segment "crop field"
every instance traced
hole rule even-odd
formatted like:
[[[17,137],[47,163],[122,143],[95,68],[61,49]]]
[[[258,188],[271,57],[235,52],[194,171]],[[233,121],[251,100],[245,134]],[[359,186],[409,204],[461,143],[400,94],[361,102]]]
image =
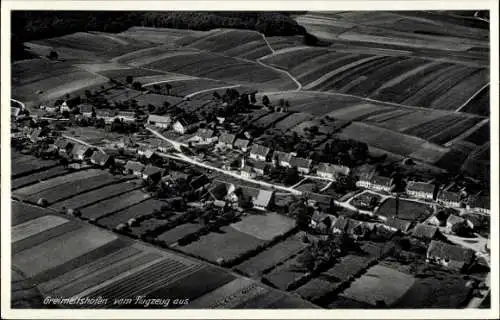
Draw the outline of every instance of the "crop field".
[[[11,230],[11,241],[16,242],[30,237],[36,234],[56,227],[67,222],[68,220],[58,216],[48,215],[27,221],[23,223],[13,226]]]
[[[185,56],[200,53],[196,49],[186,48],[178,49],[180,48],[173,48],[169,45],[163,45],[150,48],[147,48],[128,53],[122,56],[117,57],[112,61],[119,63],[128,65],[136,67],[142,67],[146,65],[154,62],[158,60],[173,58],[177,56]]]
[[[180,73],[193,76],[204,77],[262,88],[269,90],[282,90],[295,89],[296,85],[286,74],[250,61],[241,60],[212,53],[206,52],[191,52],[187,53],[181,53],[167,58],[159,59],[144,66],[146,67],[171,72]]]
[[[355,122],[343,129],[339,136],[365,142],[370,146],[403,156],[410,156],[429,163],[434,163],[440,159],[448,150],[431,144],[419,138],[399,133],[385,129],[357,122]],[[393,142],[398,141],[398,143]]]
[[[57,162],[53,160],[46,160],[34,158],[33,156],[27,155],[21,155],[14,161],[12,161],[11,175],[13,179],[14,178],[25,176],[33,172],[41,170],[48,169],[57,165]]]
[[[272,213],[258,214],[253,214],[243,217],[241,221],[231,224],[231,227],[241,232],[247,233],[252,236],[265,241],[269,241],[278,236],[283,235],[290,231],[294,228],[295,224],[294,220],[286,216],[271,212]]]
[[[343,292],[342,296],[371,304],[376,307],[378,301],[383,301],[387,306],[391,306],[415,283],[415,279],[413,276],[382,266],[376,265],[367,270],[367,272],[353,282],[350,287]]]
[[[82,227],[70,233],[63,234],[62,236],[47,241],[15,254],[12,259],[12,264],[22,271],[27,277],[33,277],[37,275],[61,265],[100,247],[104,246],[117,238],[114,234],[106,233],[92,227]]]
[[[195,36],[199,34],[204,34],[205,32],[201,31],[182,29],[159,28],[145,27],[132,27],[118,34],[119,36],[141,41],[147,41],[152,43],[163,44],[173,43],[177,40],[187,36]]]
[[[431,206],[427,204],[414,201],[410,201],[403,199],[399,199],[399,212],[396,212],[396,200],[393,198],[389,198],[382,203],[377,212],[377,214],[390,218],[391,217],[396,217],[400,219],[417,221],[421,221],[430,216],[434,212]]]
[[[231,86],[221,81],[212,80],[203,78],[192,78],[190,79],[174,80],[167,82],[172,86],[170,90],[171,95],[183,97],[197,92],[207,90],[214,89],[222,87]]]
[[[390,113],[397,109],[393,107],[374,104],[372,103],[358,103],[354,104],[347,108],[343,108],[339,110],[334,110],[328,114],[329,116],[347,121],[351,121],[355,120],[362,121],[367,118],[372,117],[383,115]]]
[[[162,72],[148,69],[135,68],[131,67],[122,67],[118,68],[111,69],[98,71],[98,73],[110,79],[113,79],[124,82],[128,76],[132,76],[136,80],[144,82],[143,78],[150,77],[162,77],[169,76]]]
[[[18,201],[13,200],[11,203],[11,222],[12,226],[14,226],[25,222],[42,216],[47,214],[48,212],[47,210],[36,206],[31,205]]]
[[[55,188],[62,184],[71,182],[75,182],[80,180],[89,179],[102,175],[104,176],[112,177],[112,175],[104,172],[104,175],[102,170],[94,169],[89,169],[91,170],[80,171],[57,177],[43,181],[39,183],[21,188],[12,193],[16,196],[27,196],[48,190],[52,188]]]
[[[84,207],[127,192],[137,189],[141,188],[141,182],[138,180],[119,182],[104,186],[96,189],[81,193],[74,193],[73,197],[71,192],[60,198],[65,198],[65,200],[56,202],[51,204],[51,208],[58,210],[69,209],[76,209]],[[70,192],[74,190],[70,190]]]
[[[465,141],[473,143],[477,145],[482,145],[489,141],[490,141],[490,125],[489,121],[485,123],[479,128],[469,135],[464,139]]]
[[[288,48],[292,48],[300,46],[303,46],[303,38],[300,36],[288,36],[284,37],[280,36],[272,36],[270,37],[266,37],[267,42],[269,43],[272,48],[276,51]]]
[[[321,298],[330,293],[336,290],[342,283],[334,278],[321,274],[316,278],[312,279],[302,286],[293,291],[298,294],[305,299],[310,301],[314,301]]]
[[[489,86],[482,90],[459,111],[480,115],[481,116],[489,116],[490,112],[490,90]]]
[[[39,182],[39,181],[49,179],[61,175],[67,174],[69,171],[62,166],[57,166],[38,172],[34,173],[11,180],[11,189],[13,190],[32,184]]]
[[[81,209],[82,217],[88,219],[95,220],[111,213],[121,210],[145,200],[151,197],[140,190],[135,190],[130,192],[91,205]]]
[[[204,259],[214,263],[220,258],[224,259],[224,261],[232,261],[248,251],[254,250],[267,242],[257,238],[248,234],[239,231],[231,227],[227,226],[226,227],[222,227],[220,232],[212,232],[207,235],[201,237],[199,240],[184,246],[177,248],[184,252]]]
[[[324,39],[335,39],[341,33],[346,31],[355,26],[355,24],[340,20],[339,19],[328,14],[324,14],[313,12],[302,15],[298,15],[295,19],[299,24],[305,27],[308,32],[314,35],[319,38]]]
[[[463,308],[466,300],[470,292],[471,288],[466,287],[467,280],[465,280],[460,276],[452,275],[448,273],[442,273],[440,276],[441,280],[437,281],[435,277],[421,278],[417,279],[414,285],[392,306],[395,308],[435,308],[448,309]]]
[[[274,125],[276,123],[282,120],[287,118],[290,114],[288,113],[278,113],[274,112],[259,119],[253,123],[253,125],[259,128],[263,129],[267,129]]]
[[[275,128],[276,128],[283,131],[288,130],[296,126],[305,121],[310,120],[314,117],[313,116],[307,113],[297,112],[289,115],[287,118],[283,119],[275,124]]]
[[[349,255],[339,259],[341,260],[331,268],[321,274],[327,277],[332,277],[333,279],[337,279],[342,282],[349,282],[371,265],[374,261],[373,257],[367,256]]]
[[[297,257],[288,260],[282,265],[278,267],[265,276],[264,279],[276,287],[282,290],[286,290],[298,280],[303,277],[307,273],[306,269],[302,266]]]
[[[189,234],[196,232],[202,228],[204,228],[202,224],[194,222],[187,222],[189,223],[182,224],[174,228],[163,233],[157,237],[157,240],[165,242],[165,244],[170,245],[176,242],[183,237]]]
[[[156,209],[160,209],[165,203],[159,200],[153,199],[149,199],[120,211],[114,213],[98,219],[97,224],[105,226],[109,228],[113,228],[122,223],[126,223],[129,219],[136,218],[152,213]]]
[[[216,52],[228,56],[246,59],[255,59],[272,53],[272,52],[264,40],[263,36],[257,32],[249,30],[233,30],[223,29],[200,37],[194,37],[181,39],[178,43],[188,47],[195,48],[200,50]]]

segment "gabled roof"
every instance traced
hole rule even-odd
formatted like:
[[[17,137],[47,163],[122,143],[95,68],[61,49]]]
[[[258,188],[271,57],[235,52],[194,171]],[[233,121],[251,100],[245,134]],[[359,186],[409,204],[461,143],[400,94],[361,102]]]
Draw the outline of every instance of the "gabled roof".
[[[204,139],[208,139],[213,137],[214,135],[214,130],[203,128],[197,129],[196,136],[200,137]]]
[[[178,119],[177,118],[177,122],[184,126],[189,126],[195,124],[197,122],[195,118],[193,117],[183,117]]]
[[[217,183],[216,185],[209,190],[209,192],[212,196],[214,199],[219,200],[224,200],[224,199],[227,195],[229,190],[229,186],[225,183]]]
[[[464,223],[465,221],[465,219],[461,217],[451,214],[448,218],[446,222],[448,224],[454,225],[458,223]]]
[[[161,115],[156,115],[150,114],[148,117],[148,121],[157,122],[167,122],[167,123],[171,122],[171,117],[169,115],[165,115],[159,116]]]
[[[289,163],[292,157],[293,156],[289,153],[284,152],[280,151],[274,151],[273,156],[274,157],[276,157],[279,162],[287,162]]]
[[[388,226],[401,231],[406,232],[409,230],[413,222],[396,218],[390,218],[384,223]]]
[[[265,157],[270,153],[270,149],[267,147],[257,144],[253,144],[252,148],[251,149],[251,153],[254,154],[259,155]]]
[[[190,184],[192,188],[196,190],[197,189],[202,187],[208,184],[210,184],[210,181],[208,177],[204,174],[194,178],[191,182]]]
[[[460,246],[448,244],[440,241],[432,240],[430,244],[427,252],[428,256],[433,257],[438,257],[443,259],[447,259],[452,261],[463,262],[470,262],[474,257],[474,251],[460,247]]]
[[[116,112],[107,110],[98,109],[97,111],[96,109],[96,116],[97,118],[102,117],[114,117],[116,114]]]
[[[76,144],[73,148],[71,153],[74,155],[78,156],[83,155],[88,151],[89,147],[85,145],[81,144]]]
[[[268,207],[271,201],[273,195],[273,191],[265,190],[259,190],[259,192],[257,196],[253,201],[253,203],[255,206],[266,207],[264,208]]]
[[[346,166],[332,164],[324,163],[320,163],[317,168],[317,172],[323,172],[328,173],[335,174],[339,173],[344,175],[348,175],[350,171],[350,168]]]
[[[391,187],[393,183],[393,179],[392,178],[375,175],[370,180],[371,183],[374,184],[383,186],[387,187]]]
[[[233,144],[236,138],[237,137],[233,134],[228,133],[224,132],[219,136],[219,142],[221,142],[227,144]]]
[[[66,148],[71,142],[70,142],[64,138],[60,137],[54,142],[54,144],[57,148],[62,149]]]
[[[255,161],[252,165],[255,169],[265,170],[270,166],[267,163],[263,162],[261,162]]]
[[[234,144],[235,147],[240,148],[244,148],[248,147],[249,143],[249,140],[243,139],[236,139],[235,143]]]
[[[107,154],[103,152],[98,150],[93,153],[91,157],[91,161],[94,163],[103,165],[104,164],[109,160],[110,156]]]
[[[409,181],[407,185],[407,190],[411,191],[420,192],[424,192],[433,194],[434,193],[435,185],[430,183],[420,182],[413,181]]]
[[[471,197],[469,201],[469,205],[471,208],[475,208],[490,209],[490,197],[485,195],[481,195],[479,196],[475,196]]]
[[[126,166],[125,164],[125,169],[127,170],[138,171],[142,172],[143,171],[145,166],[141,163],[136,161],[127,161]]]
[[[299,157],[292,157],[290,161],[291,166],[299,168],[310,168],[312,163],[312,160]]]
[[[253,167],[249,165],[244,165],[242,169],[241,167],[241,171],[249,173],[252,173],[253,171]]]
[[[157,174],[161,174],[163,171],[163,169],[152,165],[147,165],[149,166],[146,166],[143,172],[144,175],[149,176]]]
[[[438,199],[440,199],[444,201],[457,202],[461,201],[460,200],[460,196],[458,193],[449,191],[442,190],[439,194],[438,197]]]
[[[437,234],[439,229],[436,227],[430,225],[422,224],[418,224],[413,231],[412,235],[417,238],[426,239],[433,239],[436,235]]]

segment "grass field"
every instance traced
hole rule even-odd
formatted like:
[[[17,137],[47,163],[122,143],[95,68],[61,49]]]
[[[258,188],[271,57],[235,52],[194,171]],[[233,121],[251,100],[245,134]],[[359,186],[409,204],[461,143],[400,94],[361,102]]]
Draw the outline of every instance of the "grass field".
[[[158,240],[163,241],[168,245],[170,245],[176,242],[183,237],[188,234],[193,233],[199,230],[203,227],[203,225],[199,223],[194,223],[189,222],[189,223],[182,224],[174,228],[163,233],[157,237]]]
[[[18,224],[11,229],[11,241],[16,242],[30,237],[39,233],[56,227],[69,221],[68,220],[57,216],[48,215],[37,218],[28,221],[20,224]]]
[[[136,190],[105,200],[104,200],[81,209],[82,217],[87,219],[96,220],[104,216],[123,209],[148,199],[150,196],[146,194],[140,190]]]
[[[48,160],[38,159],[33,156],[29,155],[19,155],[12,163],[11,174],[12,178],[25,177],[29,174],[39,170],[48,169],[57,165],[57,162],[53,160]]]
[[[303,277],[306,273],[305,269],[298,260],[296,257],[286,261],[283,265],[277,267],[263,278],[274,286],[282,290],[286,290],[298,280]]]
[[[11,186],[12,190],[27,186],[38,182],[42,180],[49,179],[61,175],[67,174],[69,171],[62,166],[54,166],[56,167],[49,168],[39,172],[34,173],[15,179],[11,180]]]
[[[271,213],[259,214],[253,214],[245,216],[241,221],[231,224],[231,227],[241,232],[245,233],[262,240],[269,241],[292,230],[295,225],[295,221],[288,217],[272,212]]]
[[[379,208],[377,212],[378,215],[384,216],[389,218],[394,216],[400,219],[411,220],[416,220],[421,221],[430,216],[433,212],[432,208],[427,204],[422,203],[418,202],[401,199],[399,201],[399,211],[396,215],[396,200],[393,198],[389,198],[382,203]]]
[[[195,36],[199,34],[203,34],[205,32],[200,31],[184,29],[157,28],[148,27],[132,27],[123,32],[119,33],[120,36],[141,41],[147,41],[152,43],[161,44],[170,44],[174,45],[175,41],[184,37],[191,36]]]
[[[367,270],[367,272],[353,282],[350,287],[343,292],[342,296],[370,304],[376,306],[378,301],[383,301],[387,306],[391,306],[404,295],[407,290],[414,284],[415,280],[413,276],[385,267],[376,265]]]
[[[47,214],[48,210],[35,206],[31,205],[18,201],[13,200],[11,203],[11,222],[12,226],[14,226],[25,222],[42,216]]]
[[[122,223],[126,223],[129,219],[136,218],[152,213],[156,209],[160,209],[164,204],[164,202],[154,199],[149,199],[144,201],[125,209],[99,219],[97,220],[97,224],[105,226],[109,228],[113,228]]]

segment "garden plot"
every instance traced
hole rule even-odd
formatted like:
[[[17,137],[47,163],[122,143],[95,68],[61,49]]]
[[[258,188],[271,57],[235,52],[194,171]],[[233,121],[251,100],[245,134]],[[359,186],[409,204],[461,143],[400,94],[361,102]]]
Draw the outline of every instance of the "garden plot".
[[[22,155],[14,161],[12,161],[12,165],[11,174],[12,178],[22,177],[33,173],[34,172],[46,169],[57,166],[57,162],[52,160],[48,160],[38,159],[32,156]]]
[[[229,263],[244,254],[250,251],[256,250],[261,246],[265,245],[266,241],[257,238],[248,234],[239,231],[229,226],[225,226],[218,232],[212,232],[207,235],[203,236],[198,240],[185,246],[178,247],[178,249],[184,252],[204,259],[217,264],[222,258],[224,263]]]
[[[262,273],[274,267],[284,261],[295,255],[308,246],[295,236],[292,236],[267,249],[266,250],[247,260],[236,267],[237,270],[252,277],[260,277]]]
[[[47,214],[49,211],[40,207],[35,206],[18,201],[12,200],[11,203],[11,225],[14,226],[24,223],[29,220],[37,218]]]
[[[146,194],[140,190],[136,190],[108,199],[86,207],[81,209],[82,216],[86,219],[95,220],[106,215],[110,214],[146,200],[150,197],[148,194]]]
[[[109,228],[115,228],[118,224],[122,223],[126,223],[129,219],[136,218],[152,213],[155,210],[160,210],[165,203],[162,201],[154,199],[149,199],[125,209],[106,216],[97,220],[97,224],[105,226]]]
[[[400,219],[415,221],[421,221],[425,219],[430,216],[433,212],[432,208],[429,204],[413,201],[403,199],[399,199],[399,212],[396,212],[396,199],[392,198],[389,198],[382,203],[376,213],[376,214],[390,218],[391,217],[396,217]]]
[[[11,180],[11,186],[12,190],[18,189],[38,182],[44,180],[52,178],[58,176],[63,175],[69,172],[67,169],[62,166],[58,166],[49,168],[40,172],[32,173],[26,176],[21,177]]]
[[[315,301],[338,289],[342,283],[342,282],[337,279],[333,278],[323,274],[320,274],[317,278],[313,278],[305,284],[294,291],[294,292],[298,294],[305,299],[311,301]]]
[[[133,180],[109,185],[90,191],[79,194],[69,198],[63,201],[57,202],[51,205],[51,207],[57,210],[72,209],[76,209],[84,207],[113,197],[133,190],[141,188],[141,180]]]
[[[287,261],[282,265],[278,267],[263,278],[274,286],[282,290],[288,290],[290,286],[294,285],[297,281],[306,275],[307,271],[298,260],[298,256]]]
[[[241,232],[248,234],[261,240],[268,241],[273,240],[275,237],[283,235],[291,231],[295,226],[295,221],[288,217],[272,212],[268,213],[260,214],[251,214],[243,217],[241,221],[231,224],[231,227]]]
[[[175,243],[180,239],[189,234],[194,233],[203,228],[203,225],[199,223],[193,223],[189,222],[178,226],[159,235],[156,239],[163,242],[167,245],[170,245]]]
[[[30,220],[12,227],[11,234],[11,242],[16,242],[28,238],[37,234],[53,228],[65,223],[69,220],[58,216],[48,215],[44,216]]]
[[[383,266],[376,265],[367,270],[367,272],[353,282],[350,287],[343,292],[342,296],[376,306],[381,302],[390,307],[412,287],[415,281],[415,277]]]

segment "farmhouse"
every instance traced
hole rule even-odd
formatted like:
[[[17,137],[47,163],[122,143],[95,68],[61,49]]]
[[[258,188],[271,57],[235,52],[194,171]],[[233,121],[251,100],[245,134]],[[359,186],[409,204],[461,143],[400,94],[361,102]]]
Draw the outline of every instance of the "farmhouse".
[[[233,148],[233,145],[236,139],[236,135],[224,132],[222,133],[221,133],[219,137],[217,146],[226,148],[231,149]]]
[[[292,155],[289,153],[284,152],[280,151],[274,151],[273,156],[273,164],[276,168],[278,166],[290,168],[292,166],[290,162],[291,161]]]
[[[309,174],[311,170],[312,162],[312,160],[294,156],[294,157],[291,158],[290,163],[292,167],[296,167],[298,171],[304,174]]]
[[[162,175],[164,170],[163,169],[152,165],[147,165],[142,173],[142,178],[145,180],[149,179],[157,181],[161,179]]]
[[[72,148],[73,148],[73,143],[69,142],[67,139],[60,137],[54,142],[54,144],[55,146],[60,153],[70,153]]]
[[[196,127],[196,123],[197,123],[194,118],[180,118],[174,123],[173,128],[175,132],[182,134],[188,133],[195,129]]]
[[[248,146],[250,142],[249,140],[243,139],[236,139],[235,143],[234,144],[234,148],[242,151],[245,152],[248,150]]]
[[[461,271],[470,266],[474,259],[474,251],[460,247],[460,246],[448,244],[440,241],[432,240],[427,251],[427,262],[432,263],[438,264],[449,268],[455,270]]]
[[[268,190],[259,190],[258,194],[256,198],[252,199],[253,207],[256,209],[261,210],[265,210],[271,206],[273,201],[273,192]]]
[[[250,154],[250,158],[255,160],[262,161],[268,161],[271,152],[269,148],[258,144],[254,144],[251,149]]]
[[[103,119],[105,123],[105,124],[109,124],[113,123],[116,114],[113,112],[108,111],[104,110],[97,110],[96,113],[96,118]]]
[[[412,233],[412,236],[419,239],[424,240],[430,240],[437,239],[437,238],[439,234],[439,230],[437,227],[420,223],[415,228]]]
[[[94,113],[94,108],[92,105],[88,104],[81,104],[77,106],[77,107],[79,111],[82,115],[83,117],[88,118],[92,117],[93,111]]]
[[[127,161],[127,162],[124,169],[124,173],[127,174],[132,174],[136,176],[141,177],[142,175],[142,171],[143,171],[145,167],[142,163],[135,161]]]
[[[127,122],[131,123],[135,122],[136,118],[135,119],[135,114],[134,112],[126,111],[120,111],[116,116],[116,118],[121,120],[123,122]]]
[[[465,219],[461,217],[451,214],[448,218],[446,222],[446,231],[451,233],[452,231],[453,233],[453,228],[457,226],[458,225],[463,225],[465,226],[467,224]]]
[[[162,115],[164,116],[156,115],[151,115],[151,113],[148,117],[147,122],[147,124],[158,127],[159,128],[163,128],[165,129],[169,127],[172,121],[171,117],[168,115]]]
[[[112,162],[112,157],[111,157],[107,154],[101,151],[97,150],[92,155],[90,159],[91,163],[98,166],[102,167],[106,167],[110,165]]]
[[[409,181],[406,188],[407,194],[416,198],[431,200],[435,197],[434,196],[435,185],[430,183],[419,182],[413,181]]]
[[[384,191],[389,192],[392,190],[393,184],[393,179],[388,177],[378,176],[376,175],[369,179],[365,178],[362,178],[356,182],[356,186],[371,189],[378,191]]]
[[[141,145],[137,150],[137,152],[139,156],[143,156],[149,159],[150,158],[151,158],[154,153],[154,151],[150,146],[146,145]]]
[[[269,171],[269,166],[267,163],[263,162],[255,162],[253,165],[253,171],[259,175],[264,175],[268,173]]]
[[[240,173],[242,177],[251,178],[255,177],[255,173],[253,167],[252,167],[248,165],[244,165],[241,169]]]
[[[208,144],[215,142],[218,138],[215,134],[214,130],[204,128],[200,128],[193,137],[195,140],[201,143]]]
[[[70,111],[70,107],[68,105],[66,101],[63,101],[61,105],[60,106],[60,111],[61,113],[65,111],[69,111],[68,112]]]
[[[333,179],[339,175],[339,174],[344,175],[349,175],[350,171],[350,168],[346,166],[341,165],[337,165],[324,163],[320,163],[316,171],[317,175],[324,178],[329,179]]]
[[[412,226],[412,222],[410,221],[400,219],[396,218],[389,218],[384,222],[386,226],[387,226],[393,231],[400,231],[406,233],[410,230]]]
[[[72,158],[75,160],[82,161],[91,156],[93,152],[91,148],[85,145],[79,144],[78,144],[74,146],[72,150]]]
[[[472,210],[481,213],[486,214],[490,214],[490,198],[489,196],[481,195],[477,195],[479,196],[474,196],[469,199],[467,206],[469,210]]]
[[[458,208],[461,204],[460,200],[460,196],[458,193],[442,190],[439,194],[437,198],[437,202],[445,206]]]

